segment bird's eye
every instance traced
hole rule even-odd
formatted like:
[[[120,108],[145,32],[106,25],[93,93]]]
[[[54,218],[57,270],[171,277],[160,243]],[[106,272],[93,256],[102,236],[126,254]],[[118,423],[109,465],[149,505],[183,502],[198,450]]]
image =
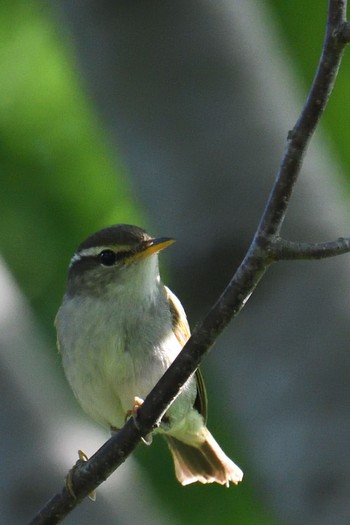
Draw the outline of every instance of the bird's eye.
[[[104,266],[112,266],[116,263],[117,257],[115,252],[107,249],[100,252],[99,257],[100,263]]]

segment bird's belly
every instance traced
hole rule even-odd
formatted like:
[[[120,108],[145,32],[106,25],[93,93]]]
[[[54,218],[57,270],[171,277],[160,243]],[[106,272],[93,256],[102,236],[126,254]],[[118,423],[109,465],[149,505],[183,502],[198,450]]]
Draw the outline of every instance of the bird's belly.
[[[148,348],[144,341],[144,348],[129,348],[126,340],[118,337],[99,342],[98,348],[95,348],[85,340],[83,345],[79,341],[75,346],[74,351],[67,354],[63,351],[63,363],[67,378],[74,392],[84,411],[103,426],[120,428],[124,425],[128,412],[133,408],[135,396],[144,399],[166,370],[175,356],[167,350],[169,342],[174,348],[174,341],[163,341],[161,345]]]

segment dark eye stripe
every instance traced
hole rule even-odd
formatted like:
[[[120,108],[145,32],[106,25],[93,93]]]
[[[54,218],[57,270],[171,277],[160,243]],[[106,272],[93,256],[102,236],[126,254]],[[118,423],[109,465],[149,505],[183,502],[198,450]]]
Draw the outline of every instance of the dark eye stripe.
[[[115,253],[116,261],[119,261],[125,259],[133,254],[129,251],[120,251]]]
[[[130,253],[125,251],[115,252],[112,250],[106,249],[102,251],[101,251],[99,255],[98,256],[100,263],[104,266],[112,266],[117,262],[126,258]]]

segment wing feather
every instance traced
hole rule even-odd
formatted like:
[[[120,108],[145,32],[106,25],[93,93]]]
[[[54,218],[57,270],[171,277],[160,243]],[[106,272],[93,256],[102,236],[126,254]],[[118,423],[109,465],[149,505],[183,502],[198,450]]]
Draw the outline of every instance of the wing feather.
[[[183,347],[191,335],[189,326],[185,312],[178,298],[172,293],[170,289],[165,286],[171,312],[173,331],[177,339],[181,345]],[[206,424],[207,421],[207,396],[203,377],[201,372],[198,368],[195,373],[197,388],[197,395],[194,404],[194,406],[203,417]]]

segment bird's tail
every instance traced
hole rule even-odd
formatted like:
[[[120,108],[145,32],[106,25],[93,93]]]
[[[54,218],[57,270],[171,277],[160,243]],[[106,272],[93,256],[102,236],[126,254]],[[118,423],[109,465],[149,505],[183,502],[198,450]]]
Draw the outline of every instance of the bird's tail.
[[[216,482],[222,485],[229,486],[230,482],[237,484],[242,480],[243,474],[240,468],[231,461],[222,450],[209,431],[205,428],[204,441],[194,446],[185,443],[169,435],[165,435],[166,439],[174,460],[176,477],[182,485],[187,485],[197,481],[204,484]]]

